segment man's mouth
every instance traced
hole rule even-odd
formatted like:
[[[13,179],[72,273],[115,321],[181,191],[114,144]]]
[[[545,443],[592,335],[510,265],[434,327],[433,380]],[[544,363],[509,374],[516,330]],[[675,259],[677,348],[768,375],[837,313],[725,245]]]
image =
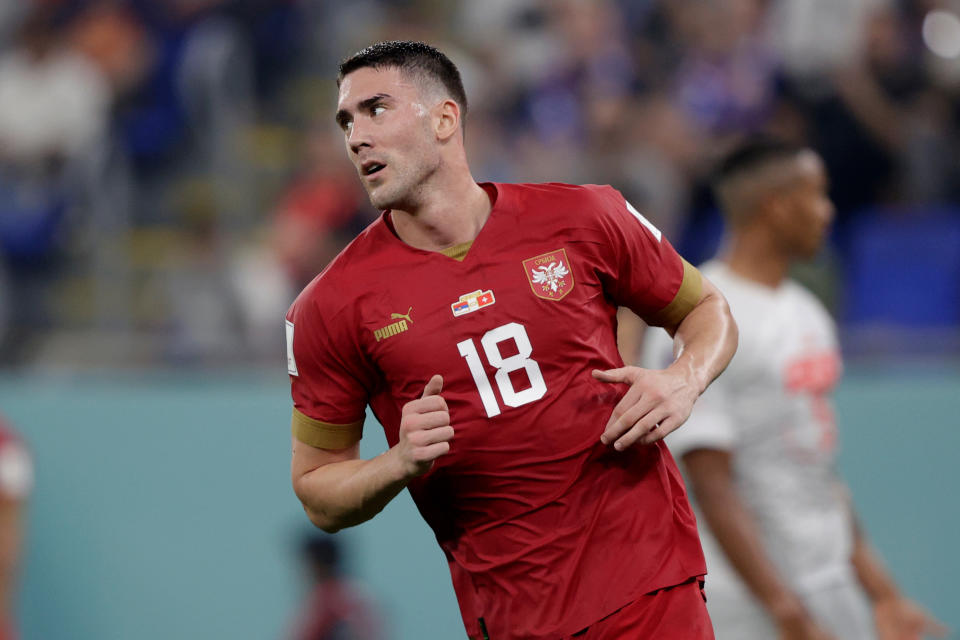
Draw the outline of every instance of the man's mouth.
[[[373,175],[385,168],[385,164],[373,161],[362,163],[361,170],[361,174],[366,177]]]

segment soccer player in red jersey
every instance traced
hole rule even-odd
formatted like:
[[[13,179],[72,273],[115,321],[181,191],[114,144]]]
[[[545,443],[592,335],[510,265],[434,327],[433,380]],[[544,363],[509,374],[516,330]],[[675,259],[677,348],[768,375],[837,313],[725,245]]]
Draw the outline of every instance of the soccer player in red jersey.
[[[340,547],[331,536],[307,538],[303,546],[303,554],[312,583],[309,594],[302,606],[290,640],[378,640],[382,637],[378,612],[361,587],[355,584],[342,571],[340,559],[341,555]]]
[[[331,532],[371,519],[406,486],[446,555],[466,630],[470,638],[649,638],[694,640],[714,637],[699,586],[705,569],[694,519],[676,466],[661,439],[685,422],[697,397],[728,363],[736,347],[736,329],[722,294],[679,256],[663,236],[613,188],[603,186],[476,184],[467,165],[462,132],[467,103],[457,69],[442,53],[422,43],[392,42],[373,45],[340,64],[337,122],[343,130],[348,153],[374,206],[384,211],[297,298],[287,315],[288,363],[294,404],[292,478],[295,491],[314,525]],[[677,359],[663,371],[624,366],[617,351],[615,313],[620,304],[675,336]],[[360,459],[358,443],[368,404],[383,427],[391,449],[374,459]]]
[[[25,521],[25,508],[33,486],[33,469],[32,458],[18,434],[0,416],[0,640],[15,640],[19,637],[13,611],[17,592],[18,570],[22,553],[22,538]]]

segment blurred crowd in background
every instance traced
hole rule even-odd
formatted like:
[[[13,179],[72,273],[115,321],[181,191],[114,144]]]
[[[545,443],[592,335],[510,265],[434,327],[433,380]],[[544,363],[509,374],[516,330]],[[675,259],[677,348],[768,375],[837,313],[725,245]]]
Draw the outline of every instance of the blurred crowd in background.
[[[164,0],[0,0],[0,365],[54,367],[259,364],[281,368],[284,312],[295,295],[375,215],[344,152],[334,121],[336,62],[378,39],[418,39],[442,48],[460,66],[471,104],[465,135],[477,180],[611,183],[660,227],[692,263],[708,259],[716,249],[722,227],[708,188],[712,164],[740,135],[761,130],[814,147],[825,157],[838,214],[830,251],[801,277],[813,285],[840,319],[855,354],[960,355],[960,0]]]

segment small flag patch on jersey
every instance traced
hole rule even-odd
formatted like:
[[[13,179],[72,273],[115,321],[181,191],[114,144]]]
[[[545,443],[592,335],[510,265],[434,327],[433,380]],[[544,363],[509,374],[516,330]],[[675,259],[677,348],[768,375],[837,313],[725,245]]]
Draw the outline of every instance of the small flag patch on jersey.
[[[573,275],[569,267],[569,260],[564,249],[559,249],[523,261],[524,270],[534,294],[541,298],[558,301],[563,298],[573,289],[575,284]]]
[[[454,316],[458,317],[491,305],[495,303],[495,298],[492,290],[477,290],[472,292],[462,295],[457,302],[451,304],[451,309]]]

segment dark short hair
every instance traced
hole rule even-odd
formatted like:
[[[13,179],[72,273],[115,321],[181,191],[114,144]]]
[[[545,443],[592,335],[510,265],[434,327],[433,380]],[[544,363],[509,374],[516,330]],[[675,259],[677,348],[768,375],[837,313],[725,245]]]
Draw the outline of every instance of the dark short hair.
[[[714,170],[712,182],[717,186],[732,176],[760,168],[771,162],[787,159],[797,156],[805,148],[775,137],[758,134],[745,139],[738,144],[721,159]]]
[[[461,108],[461,122],[465,121],[468,107],[466,95],[458,69],[448,57],[436,48],[421,42],[409,41],[388,41],[374,44],[365,48],[342,61],[339,66],[339,74],[337,80],[338,88],[346,75],[361,68],[370,67],[376,69],[387,67],[394,67],[411,74],[421,74],[437,79]]]

